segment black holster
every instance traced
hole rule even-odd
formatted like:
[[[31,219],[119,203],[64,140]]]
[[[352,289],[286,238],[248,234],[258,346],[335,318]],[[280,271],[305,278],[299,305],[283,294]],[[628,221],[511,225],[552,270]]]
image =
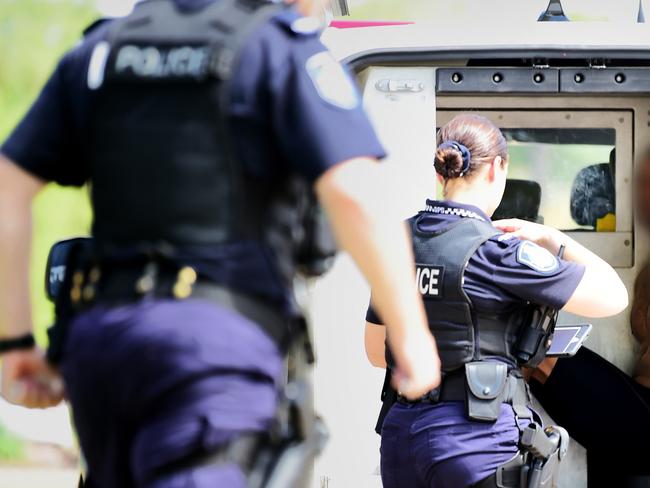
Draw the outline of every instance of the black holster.
[[[83,284],[87,279],[86,275],[89,263],[94,260],[94,244],[91,238],[75,238],[56,243],[50,251],[46,268],[45,284],[47,297],[55,303],[55,318],[54,323],[48,330],[49,345],[47,351],[47,359],[51,364],[56,365],[62,360],[69,326],[75,315],[79,312],[83,293]]]

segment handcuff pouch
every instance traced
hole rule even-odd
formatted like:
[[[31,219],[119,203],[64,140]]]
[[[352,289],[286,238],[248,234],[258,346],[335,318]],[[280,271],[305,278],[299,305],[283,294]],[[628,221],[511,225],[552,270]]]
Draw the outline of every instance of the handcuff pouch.
[[[473,420],[488,422],[493,422],[497,420],[500,414],[501,404],[505,399],[507,388],[508,369],[506,364],[498,362],[479,361],[465,364],[465,373],[467,386],[466,393],[466,402],[468,417]]]

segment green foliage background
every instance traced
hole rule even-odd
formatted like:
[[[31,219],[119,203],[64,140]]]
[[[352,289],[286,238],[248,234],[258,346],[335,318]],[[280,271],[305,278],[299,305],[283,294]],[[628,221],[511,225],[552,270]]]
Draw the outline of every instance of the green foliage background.
[[[61,55],[79,41],[83,30],[97,15],[90,1],[0,0],[0,141],[4,141],[32,104],[55,67]],[[44,339],[44,332],[52,317],[52,310],[43,293],[43,275],[47,253],[51,244],[60,238],[87,233],[89,228],[90,214],[85,190],[48,186],[38,197],[34,205],[34,219],[35,223],[32,270],[32,296],[34,303],[34,320],[40,340]]]
[[[97,15],[90,0],[63,1],[59,0],[0,0],[0,141],[4,141],[29,108],[53,70],[60,56],[80,39],[83,30]],[[52,319],[52,307],[47,301],[43,292],[44,270],[48,250],[52,243],[66,237],[88,233],[91,216],[86,191],[79,189],[67,189],[49,185],[37,198],[34,205],[34,225],[32,272],[32,296],[34,305],[33,314],[38,337],[42,343],[45,339],[45,331]],[[22,450],[21,442],[0,426],[0,459],[16,459],[21,457]]]

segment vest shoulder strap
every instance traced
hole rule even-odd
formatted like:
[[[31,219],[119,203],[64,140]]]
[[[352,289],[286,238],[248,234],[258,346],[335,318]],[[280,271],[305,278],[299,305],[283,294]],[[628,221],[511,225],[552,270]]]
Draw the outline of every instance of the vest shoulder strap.
[[[418,224],[426,213],[421,213],[410,221],[417,267],[436,267],[436,272],[440,278],[442,291],[440,295],[445,297],[445,300],[466,302],[471,305],[471,301],[463,289],[463,279],[465,270],[469,261],[483,243],[501,232],[488,222],[470,218],[463,218],[441,231],[433,233],[420,230]]]

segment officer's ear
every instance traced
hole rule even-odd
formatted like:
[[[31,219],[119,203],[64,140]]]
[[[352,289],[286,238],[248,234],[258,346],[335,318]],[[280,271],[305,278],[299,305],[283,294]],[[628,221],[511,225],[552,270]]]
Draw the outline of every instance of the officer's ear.
[[[494,182],[500,175],[507,172],[508,165],[506,160],[505,160],[500,156],[496,156],[489,164],[489,168],[487,176],[490,183]]]
[[[436,172],[436,174],[437,180],[440,185],[444,185],[444,181],[445,181],[443,177],[440,173]]]
[[[509,159],[507,158],[501,160],[501,166],[504,172],[507,174],[509,167]]]

